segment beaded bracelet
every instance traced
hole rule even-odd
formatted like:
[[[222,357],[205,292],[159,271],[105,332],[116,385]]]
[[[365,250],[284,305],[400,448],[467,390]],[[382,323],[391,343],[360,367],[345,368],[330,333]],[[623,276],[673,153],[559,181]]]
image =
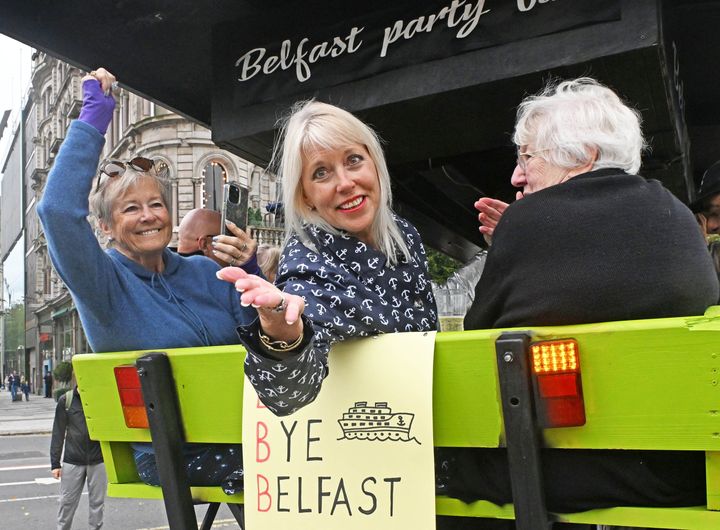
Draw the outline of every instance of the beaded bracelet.
[[[272,340],[260,330],[259,332],[259,339],[263,346],[269,350],[277,352],[287,352],[296,349],[302,342],[304,335],[302,332],[299,337],[291,343],[283,340]]]

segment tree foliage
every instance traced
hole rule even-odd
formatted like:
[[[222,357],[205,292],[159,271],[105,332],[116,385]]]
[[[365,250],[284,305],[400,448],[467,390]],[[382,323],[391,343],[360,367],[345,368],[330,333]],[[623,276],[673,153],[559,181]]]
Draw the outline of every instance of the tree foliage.
[[[73,370],[72,369],[72,364],[67,361],[62,361],[56,365],[53,371],[53,376],[58,382],[65,383],[69,383],[71,379]]]
[[[248,207],[248,225],[253,226],[261,226],[263,222],[263,216],[261,210],[258,208]]]
[[[432,281],[439,285],[444,284],[450,276],[462,266],[462,263],[455,259],[441,252],[426,246],[426,251],[428,259],[429,270]]]

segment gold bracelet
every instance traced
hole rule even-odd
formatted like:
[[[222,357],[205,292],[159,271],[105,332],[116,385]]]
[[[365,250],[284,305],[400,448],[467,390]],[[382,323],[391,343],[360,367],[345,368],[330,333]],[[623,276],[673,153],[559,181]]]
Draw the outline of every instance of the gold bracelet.
[[[277,352],[288,352],[298,347],[301,343],[305,333],[301,333],[299,337],[291,343],[283,340],[272,340],[259,329],[259,339],[263,346],[269,350]]]

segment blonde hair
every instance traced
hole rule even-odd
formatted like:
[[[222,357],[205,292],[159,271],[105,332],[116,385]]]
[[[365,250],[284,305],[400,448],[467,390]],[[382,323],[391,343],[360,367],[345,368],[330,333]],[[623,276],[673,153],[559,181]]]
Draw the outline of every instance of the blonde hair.
[[[391,265],[397,264],[396,252],[398,248],[409,262],[410,253],[404,238],[393,217],[390,178],[379,137],[370,127],[350,113],[332,105],[311,100],[296,103],[291,109],[289,116],[281,121],[279,141],[275,145],[272,159],[282,180],[287,236],[297,234],[304,243],[309,241],[303,223],[314,225],[330,233],[339,234],[338,230],[332,226],[315,211],[308,208],[303,199],[301,180],[303,165],[303,155],[313,150],[337,149],[352,144],[359,144],[365,146],[376,167],[379,181],[380,201],[371,229],[372,236],[379,251],[385,255]]]
[[[591,161],[591,149],[597,150],[597,157],[592,169],[619,168],[629,173],[637,173],[641,165],[641,154],[646,145],[642,134],[640,114],[623,102],[615,92],[591,78],[583,77],[562,82],[551,81],[539,94],[528,97],[518,107],[516,124],[513,140],[518,147],[533,144],[533,151],[545,151],[539,156],[555,165],[565,168],[573,168],[583,166]]]
[[[281,252],[280,248],[276,246],[264,243],[258,246],[256,254],[257,256],[258,265],[267,279],[270,280],[270,275],[276,276]]]

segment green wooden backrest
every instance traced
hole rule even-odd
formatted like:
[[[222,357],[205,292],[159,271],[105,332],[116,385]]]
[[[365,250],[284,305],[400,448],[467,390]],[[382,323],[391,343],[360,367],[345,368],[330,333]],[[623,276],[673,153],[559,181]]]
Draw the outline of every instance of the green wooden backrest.
[[[720,307],[713,307],[700,317],[675,318],[532,329],[533,341],[572,337],[578,340],[587,422],[583,427],[544,430],[546,445],[561,448],[665,449],[702,450],[708,455],[708,506],[720,510]],[[494,342],[503,330],[481,330],[438,334],[435,349],[433,398],[435,446],[496,447],[504,445]],[[241,443],[243,367],[244,351],[240,345],[168,350],[187,438],[191,442]],[[110,483],[109,493],[120,496],[161,497],[160,489],[138,484],[127,441],[149,441],[149,430],[125,428],[112,368],[131,363],[146,351],[120,353],[80,355],[73,358],[91,437],[102,442]],[[637,520],[650,527],[653,514],[683,519],[673,522],[672,528],[720,528],[720,514],[702,507],[694,509],[611,509],[564,516],[567,520],[628,525]],[[483,501],[469,505],[450,499],[438,499],[438,513],[512,517],[512,506],[499,507]],[[225,502],[229,499],[217,488],[194,488],[195,498]]]

